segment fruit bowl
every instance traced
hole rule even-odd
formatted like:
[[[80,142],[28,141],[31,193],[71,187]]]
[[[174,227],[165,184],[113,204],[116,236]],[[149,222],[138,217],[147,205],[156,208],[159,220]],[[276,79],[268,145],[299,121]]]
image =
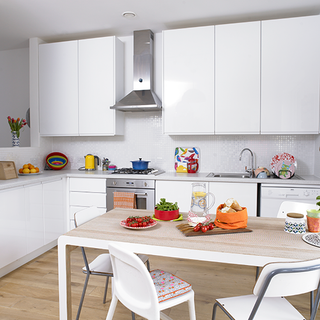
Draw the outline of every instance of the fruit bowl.
[[[154,212],[154,216],[156,219],[165,221],[174,220],[179,218],[179,209],[170,211],[164,211],[158,210],[155,208]]]

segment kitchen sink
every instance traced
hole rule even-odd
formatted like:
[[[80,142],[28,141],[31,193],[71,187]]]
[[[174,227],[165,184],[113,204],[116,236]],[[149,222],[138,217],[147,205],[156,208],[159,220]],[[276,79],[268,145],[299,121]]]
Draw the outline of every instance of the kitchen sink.
[[[235,172],[219,173],[215,173],[211,172],[206,176],[209,177],[232,178],[250,178],[250,174],[246,172]]]

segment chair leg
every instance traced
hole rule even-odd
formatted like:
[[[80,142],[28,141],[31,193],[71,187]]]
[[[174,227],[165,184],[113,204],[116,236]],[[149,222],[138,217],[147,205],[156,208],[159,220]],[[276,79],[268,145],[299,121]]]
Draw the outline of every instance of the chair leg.
[[[114,294],[112,297],[112,298],[109,308],[108,313],[106,319],[107,320],[112,320],[113,318],[114,313],[117,305],[118,299]]]
[[[229,319],[234,320],[226,311],[225,309],[221,307],[221,305],[217,302],[216,302],[213,307],[212,320],[215,320],[216,312],[217,307],[218,307],[224,312],[226,316],[228,316]]]
[[[311,291],[310,294],[310,316],[311,314],[313,309],[314,301],[314,291]]]
[[[256,267],[256,281],[258,279],[259,273],[259,267]]]
[[[79,305],[77,314],[76,319],[77,320],[79,319],[82,307],[87,286],[90,274],[91,273],[87,273],[85,281],[84,286],[82,293],[81,299]]]
[[[146,262],[148,271],[150,272],[150,263],[148,259]]]
[[[131,312],[132,318],[132,320],[135,320],[135,313],[133,312]]]
[[[103,304],[107,303],[106,302],[106,299],[108,286],[109,280],[109,276],[107,276],[106,279],[105,292],[104,293]]]
[[[195,306],[194,299],[194,293],[191,298],[188,301],[189,316],[190,320],[196,320]]]

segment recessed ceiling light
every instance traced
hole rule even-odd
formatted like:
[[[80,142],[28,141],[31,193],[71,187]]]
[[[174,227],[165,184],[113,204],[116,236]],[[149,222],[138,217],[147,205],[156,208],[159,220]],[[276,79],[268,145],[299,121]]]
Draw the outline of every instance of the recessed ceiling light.
[[[131,19],[135,17],[136,15],[135,13],[130,11],[125,11],[127,12],[123,12],[122,15],[124,18]]]

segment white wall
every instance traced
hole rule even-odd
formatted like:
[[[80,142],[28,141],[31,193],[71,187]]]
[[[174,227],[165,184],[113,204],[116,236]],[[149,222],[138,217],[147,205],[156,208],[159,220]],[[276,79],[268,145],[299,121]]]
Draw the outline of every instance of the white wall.
[[[10,128],[7,122],[7,116],[10,116],[14,118],[26,118],[26,112],[29,107],[29,49],[27,48],[12,50],[0,51],[0,108],[1,112],[0,123],[0,147],[12,147],[12,137]],[[30,146],[30,130],[28,126],[25,126],[20,132],[20,147],[26,147]]]

